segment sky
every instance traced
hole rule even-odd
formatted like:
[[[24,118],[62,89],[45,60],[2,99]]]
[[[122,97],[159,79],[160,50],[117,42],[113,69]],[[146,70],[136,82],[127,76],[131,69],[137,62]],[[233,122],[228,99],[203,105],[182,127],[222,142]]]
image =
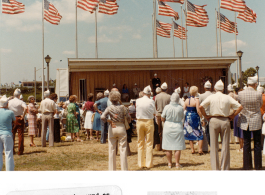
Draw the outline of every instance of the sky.
[[[0,14],[0,46],[1,84],[21,81],[32,81],[34,78],[34,66],[38,69],[42,68],[42,4],[41,0],[18,0],[25,5],[25,12],[17,15]],[[111,16],[98,13],[98,58],[153,58],[153,52],[152,22],[153,4],[153,0],[117,0],[119,7],[118,14]],[[75,0],[50,0],[58,10],[63,17],[59,25],[53,25],[45,21],[44,24],[44,35],[45,39],[44,52],[44,56],[48,55],[51,56],[50,71],[50,77],[53,81],[56,77],[56,68],[68,68],[67,58],[75,58]],[[238,49],[244,52],[242,59],[242,69],[245,70],[250,67],[260,66],[260,76],[265,77],[262,56],[263,56],[265,37],[265,28],[264,24],[265,14],[263,10],[265,2],[245,0],[247,5],[257,13],[257,23],[248,23],[237,18],[239,35],[237,37],[238,41],[237,45]],[[216,33],[215,10],[218,6],[218,0],[190,0],[193,4],[202,5],[208,4],[205,8],[208,13],[209,19],[209,23],[207,27],[198,28],[194,27],[188,27],[188,57],[216,57]],[[78,8],[78,58],[95,58],[95,15]],[[223,56],[236,56],[235,43],[235,35],[222,31],[221,35],[222,39]],[[158,37],[158,58],[173,57],[173,42],[172,38]],[[176,57],[181,57],[181,40],[175,37],[175,53]],[[234,22],[234,12],[225,9],[221,9],[221,13]],[[163,22],[172,23],[171,17],[157,15],[157,19]],[[180,13],[180,3],[167,3],[176,11]],[[40,69],[37,73],[37,81],[41,80],[42,71]],[[236,71],[234,63],[231,67],[231,73]],[[181,21],[178,19],[177,23],[181,25]]]

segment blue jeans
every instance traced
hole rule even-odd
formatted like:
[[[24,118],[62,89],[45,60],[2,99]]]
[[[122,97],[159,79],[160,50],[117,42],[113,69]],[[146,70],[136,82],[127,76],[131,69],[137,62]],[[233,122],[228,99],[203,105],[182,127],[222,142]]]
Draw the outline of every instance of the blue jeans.
[[[100,140],[101,144],[107,143],[106,142],[108,130],[108,122],[104,123],[101,119],[101,136]]]
[[[13,150],[13,136],[11,135],[0,135],[0,171],[2,170],[3,162],[3,156],[2,154],[4,149],[5,153],[5,161],[6,171],[14,171],[14,167]]]

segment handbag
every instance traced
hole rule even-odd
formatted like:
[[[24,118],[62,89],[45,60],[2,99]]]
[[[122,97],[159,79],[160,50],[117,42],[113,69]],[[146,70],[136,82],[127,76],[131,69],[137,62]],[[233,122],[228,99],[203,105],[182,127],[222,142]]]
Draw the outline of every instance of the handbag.
[[[95,113],[93,113],[91,117],[91,122],[93,123],[95,115]]]
[[[86,116],[87,110],[85,109],[82,114],[82,117],[85,118]]]
[[[130,129],[129,123],[128,123],[126,115],[126,110],[125,106],[123,106],[124,110],[124,120],[125,128],[126,130]]]

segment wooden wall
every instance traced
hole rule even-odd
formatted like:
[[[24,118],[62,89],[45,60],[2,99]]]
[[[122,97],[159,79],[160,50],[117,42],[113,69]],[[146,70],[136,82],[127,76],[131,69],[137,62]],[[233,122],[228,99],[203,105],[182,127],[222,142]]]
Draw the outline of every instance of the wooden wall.
[[[220,78],[220,76],[226,76],[226,71],[224,74],[223,69],[209,69],[207,70],[199,69],[189,70],[160,70],[156,71],[152,70],[148,71],[102,71],[94,72],[96,71],[86,72],[71,72],[69,84],[70,88],[70,95],[74,94],[79,96],[79,79],[86,79],[87,93],[95,93],[94,88],[100,88],[111,89],[113,84],[116,83],[117,88],[121,91],[123,84],[126,84],[130,92],[130,97],[132,97],[132,89],[136,82],[141,89],[150,84],[152,87],[152,83],[151,83],[154,73],[157,73],[162,83],[167,81],[168,87],[168,93],[172,93],[174,89],[176,83],[178,83],[182,90],[183,95],[183,89],[185,82],[189,82],[190,86],[196,85],[199,89],[199,93],[203,93],[203,86],[200,79],[206,76],[211,76],[213,79],[213,86]]]

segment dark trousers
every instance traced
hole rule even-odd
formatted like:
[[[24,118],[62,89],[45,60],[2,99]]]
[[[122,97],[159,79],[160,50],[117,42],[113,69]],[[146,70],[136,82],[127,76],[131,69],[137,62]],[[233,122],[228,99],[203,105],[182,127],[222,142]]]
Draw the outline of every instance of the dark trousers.
[[[20,119],[22,118],[20,116],[16,116],[16,120],[14,124],[13,122],[12,128],[13,140],[14,146],[15,144],[15,136],[17,132],[18,134],[18,140],[19,138],[18,147],[18,155],[23,155],[24,149],[24,119]],[[15,155],[15,151],[13,146],[13,152]]]
[[[243,130],[244,141],[243,152],[243,168],[244,170],[248,170],[253,169],[252,162],[251,145],[251,130],[250,132],[249,129],[247,131]],[[255,130],[257,131],[252,131],[253,132],[254,144],[254,162],[255,168],[256,170],[260,170],[262,167],[262,154],[261,149],[262,151],[261,144],[261,130]]]
[[[56,143],[60,142],[60,119],[54,119],[54,142],[58,142]]]
[[[107,143],[106,142],[108,130],[108,122],[106,122],[104,123],[101,119],[101,136],[100,140],[101,144]]]

